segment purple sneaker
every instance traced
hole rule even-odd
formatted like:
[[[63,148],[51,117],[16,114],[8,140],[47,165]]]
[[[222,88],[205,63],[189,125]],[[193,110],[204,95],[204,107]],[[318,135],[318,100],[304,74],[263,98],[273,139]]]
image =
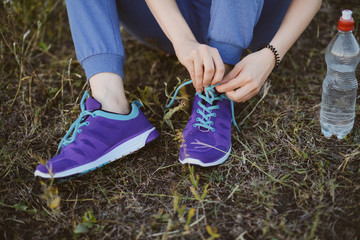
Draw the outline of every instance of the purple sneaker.
[[[59,178],[66,177],[77,174],[83,174],[96,169],[104,165],[129,154],[143,147],[147,143],[157,138],[159,134],[139,109],[142,105],[139,101],[135,101],[131,104],[132,110],[128,115],[124,115],[106,112],[101,110],[101,104],[88,94],[87,90],[82,98],[80,105],[82,112],[77,120],[72,125],[60,143],[58,149],[59,154],[48,161],[46,165],[39,164],[35,172],[35,176],[39,176],[45,178]]]
[[[206,167],[218,165],[226,161],[230,155],[231,149],[231,122],[233,120],[236,127],[238,128],[235,122],[233,111],[233,102],[227,98],[225,94],[218,94],[213,86],[205,88],[205,93],[196,93],[193,104],[192,114],[186,126],[183,131],[183,142],[180,148],[179,160],[183,164],[188,163]],[[185,85],[190,84],[192,81],[188,81],[178,87],[178,89]],[[172,100],[168,106],[172,104]]]

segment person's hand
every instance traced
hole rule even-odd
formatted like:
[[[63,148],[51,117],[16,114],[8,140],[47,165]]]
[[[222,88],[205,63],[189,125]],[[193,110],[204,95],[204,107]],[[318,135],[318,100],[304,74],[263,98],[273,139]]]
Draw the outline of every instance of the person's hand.
[[[266,80],[274,68],[275,64],[274,54],[268,49],[265,48],[261,50],[248,55],[237,64],[235,66],[224,78],[221,85],[216,86],[217,91],[221,93],[225,93],[230,99],[236,102],[244,102],[248,100],[258,93]]]
[[[175,52],[181,64],[185,66],[188,71],[193,82],[193,84],[197,92],[202,92],[204,87],[210,86],[220,82],[223,78],[225,70],[224,64],[217,49],[204,44],[201,44],[196,41],[188,40],[174,44]]]

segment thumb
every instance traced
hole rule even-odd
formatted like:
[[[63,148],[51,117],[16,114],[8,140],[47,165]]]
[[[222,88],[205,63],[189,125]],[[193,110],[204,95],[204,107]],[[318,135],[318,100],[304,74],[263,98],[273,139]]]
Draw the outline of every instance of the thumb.
[[[240,87],[242,82],[240,78],[239,80],[239,77],[235,77],[237,78],[232,79],[227,82],[220,85],[216,86],[216,90],[221,93],[234,91],[236,89]]]

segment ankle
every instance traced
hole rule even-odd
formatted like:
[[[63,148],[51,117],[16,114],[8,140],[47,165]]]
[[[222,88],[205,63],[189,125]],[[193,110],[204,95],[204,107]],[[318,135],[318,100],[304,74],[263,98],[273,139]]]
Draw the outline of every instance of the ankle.
[[[102,110],[122,114],[128,114],[130,111],[130,107],[126,97],[124,89],[123,80],[119,75],[112,73],[104,72],[106,73],[99,73],[91,77],[89,80],[92,92],[92,96],[98,101],[102,104]]]
[[[113,93],[108,93],[110,94],[99,96],[97,96],[93,95],[94,98],[101,103],[101,109],[105,111],[126,115],[130,113],[130,108],[129,104],[126,99],[127,98],[121,98],[123,97],[116,95],[111,94]]]

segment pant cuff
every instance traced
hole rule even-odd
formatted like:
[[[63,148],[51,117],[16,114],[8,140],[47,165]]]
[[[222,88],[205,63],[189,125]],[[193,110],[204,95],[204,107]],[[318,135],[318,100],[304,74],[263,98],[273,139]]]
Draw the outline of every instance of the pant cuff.
[[[104,54],[98,54],[88,57],[81,62],[81,64],[84,69],[86,74],[87,80],[92,76],[98,73],[105,72],[109,72],[114,73],[120,75],[124,80],[123,69],[124,61],[124,57],[120,55],[107,53],[102,53]]]

